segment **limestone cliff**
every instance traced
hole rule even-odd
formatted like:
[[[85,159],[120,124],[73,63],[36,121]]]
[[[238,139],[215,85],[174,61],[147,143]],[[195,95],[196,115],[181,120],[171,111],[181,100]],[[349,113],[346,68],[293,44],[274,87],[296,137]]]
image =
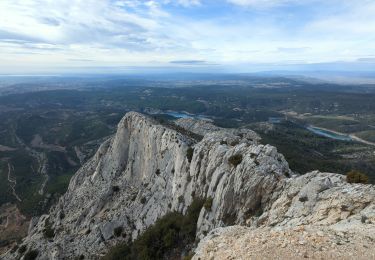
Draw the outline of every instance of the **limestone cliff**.
[[[216,228],[231,225],[247,225],[252,227],[267,226],[292,226],[315,223],[327,225],[337,223],[350,228],[346,220],[364,224],[363,219],[370,223],[374,223],[374,200],[375,196],[373,186],[349,185],[339,175],[314,172],[300,177],[293,175],[284,158],[273,146],[259,144],[260,139],[253,131],[242,129],[223,129],[204,123],[191,120],[180,120],[174,125],[163,125],[148,117],[131,111],[119,123],[117,133],[103,144],[92,159],[87,162],[73,177],[66,193],[48,214],[32,221],[28,235],[22,243],[28,250],[35,249],[39,251],[38,259],[69,259],[82,255],[90,259],[97,259],[116,243],[135,238],[159,218],[171,211],[178,211],[184,213],[195,197],[206,198],[211,206],[201,208],[197,229],[197,237],[202,238]],[[115,230],[118,226],[122,228],[122,236],[115,236]],[[12,259],[18,254],[9,252],[4,259]],[[233,156],[237,156],[237,160],[233,161]],[[198,135],[204,135],[202,140]]]

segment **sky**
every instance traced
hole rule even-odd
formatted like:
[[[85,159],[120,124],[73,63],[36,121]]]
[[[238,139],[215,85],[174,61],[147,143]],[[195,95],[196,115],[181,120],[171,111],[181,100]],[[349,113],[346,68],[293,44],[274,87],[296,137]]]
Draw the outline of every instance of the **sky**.
[[[136,71],[144,69],[167,70],[172,68],[190,71],[213,71],[248,72],[270,70],[294,69],[353,70],[375,71],[375,0],[159,0],[0,0],[0,74],[69,71],[86,71],[101,72],[121,70]]]

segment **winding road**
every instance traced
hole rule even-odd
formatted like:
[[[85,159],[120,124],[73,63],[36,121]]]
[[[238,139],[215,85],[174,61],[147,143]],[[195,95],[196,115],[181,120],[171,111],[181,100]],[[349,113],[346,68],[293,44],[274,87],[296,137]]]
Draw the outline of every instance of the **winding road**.
[[[12,193],[19,202],[22,202],[21,198],[18,196],[15,189],[17,182],[16,183],[16,178],[12,179],[11,176],[12,169],[14,170],[13,164],[12,166],[8,161],[8,180],[9,184],[12,189]]]

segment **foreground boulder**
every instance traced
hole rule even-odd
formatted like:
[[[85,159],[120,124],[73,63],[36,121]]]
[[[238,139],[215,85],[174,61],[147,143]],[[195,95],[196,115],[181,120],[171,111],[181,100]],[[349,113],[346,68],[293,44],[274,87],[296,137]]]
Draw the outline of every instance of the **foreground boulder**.
[[[205,238],[201,241],[192,260],[203,259],[213,259],[217,260],[232,259],[328,259],[348,259],[362,260],[375,259],[375,253],[373,237],[368,236],[363,233],[355,231],[347,232],[343,232],[332,229],[328,227],[306,226],[298,226],[294,228],[287,228],[277,229],[269,227],[265,227],[254,229],[241,226],[230,226],[232,227],[218,228],[213,231]]]
[[[194,259],[242,259],[299,259],[303,258],[324,259],[375,259],[375,190],[373,185],[351,184],[346,183],[344,176],[328,173],[312,172],[302,176],[286,180],[275,190],[272,201],[265,209],[261,216],[248,223],[250,227],[235,226],[215,229],[199,243]]]

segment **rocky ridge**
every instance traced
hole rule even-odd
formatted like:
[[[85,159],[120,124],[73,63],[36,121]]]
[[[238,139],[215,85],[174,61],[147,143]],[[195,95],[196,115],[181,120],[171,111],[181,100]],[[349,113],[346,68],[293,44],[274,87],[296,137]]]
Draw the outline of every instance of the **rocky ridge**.
[[[304,225],[340,228],[344,230],[371,230],[375,222],[374,189],[372,185],[351,185],[346,183],[342,176],[334,174],[314,172],[301,176],[294,175],[290,170],[283,156],[272,146],[259,144],[260,139],[253,131],[242,129],[223,129],[190,119],[177,121],[176,125],[187,130],[179,132],[179,128],[169,127],[139,113],[130,112],[119,123],[117,133],[111,138],[103,143],[93,158],[86,163],[72,178],[67,192],[51,210],[49,214],[33,220],[28,235],[22,243],[29,250],[34,249],[39,251],[38,259],[69,259],[81,255],[90,259],[97,259],[118,242],[134,239],[159,218],[171,211],[178,211],[184,213],[196,196],[210,201],[210,207],[202,207],[197,225],[197,238],[203,238],[215,228],[233,225],[245,225],[252,228],[267,227],[274,229],[286,229]],[[197,249],[197,256],[206,257],[204,247],[205,238]],[[191,131],[204,136],[202,140],[194,139],[195,135],[187,135],[186,131]],[[241,155],[241,160],[237,163],[231,163],[231,158],[235,155]],[[13,259],[17,253],[6,254],[4,259]],[[121,236],[116,236],[114,230],[121,227]],[[46,230],[50,230],[51,234],[46,237]],[[191,156],[187,155],[189,150],[193,151]]]

